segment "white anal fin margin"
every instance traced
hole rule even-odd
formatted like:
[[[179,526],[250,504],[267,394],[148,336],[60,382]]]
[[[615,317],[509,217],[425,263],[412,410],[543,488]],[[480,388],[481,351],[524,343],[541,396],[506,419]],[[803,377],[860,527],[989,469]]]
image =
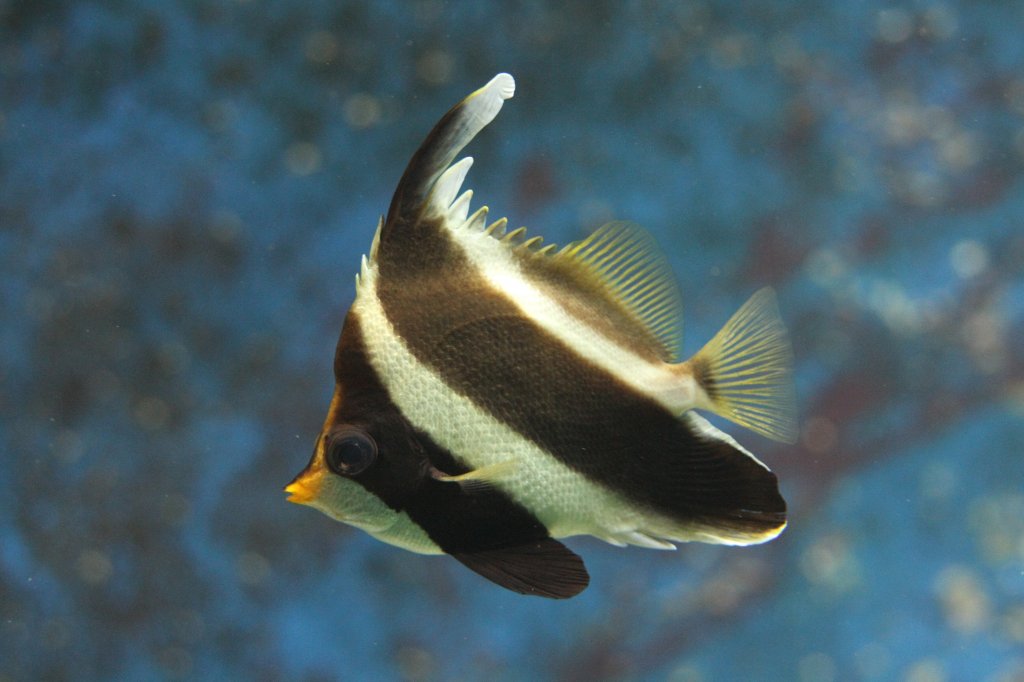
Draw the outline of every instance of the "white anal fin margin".
[[[454,207],[453,203],[473,162],[472,157],[465,157],[448,168],[438,179],[430,196],[430,210],[438,214],[447,214],[454,209],[462,210],[461,207]],[[468,213],[469,200],[472,196],[471,192],[467,192],[464,196],[465,211],[462,216],[462,221]]]
[[[596,534],[595,536],[607,543],[619,547],[625,547],[628,545],[652,549],[665,550],[676,550],[677,548],[675,544],[658,538],[638,530],[631,531],[611,532]]]

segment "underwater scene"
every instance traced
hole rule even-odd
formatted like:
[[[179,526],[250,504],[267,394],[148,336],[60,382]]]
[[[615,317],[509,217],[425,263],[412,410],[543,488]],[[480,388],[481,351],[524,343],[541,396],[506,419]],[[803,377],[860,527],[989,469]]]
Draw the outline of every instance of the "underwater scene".
[[[1024,10],[1020,3],[913,0],[890,2],[351,2],[339,0],[0,1],[0,682],[28,680],[795,680],[1022,681],[1024,674]],[[753,388],[742,355],[760,356]]]

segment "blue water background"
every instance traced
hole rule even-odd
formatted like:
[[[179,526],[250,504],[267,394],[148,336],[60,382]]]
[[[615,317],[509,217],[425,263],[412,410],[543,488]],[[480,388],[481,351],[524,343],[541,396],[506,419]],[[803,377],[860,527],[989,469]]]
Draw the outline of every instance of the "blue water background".
[[[658,2],[489,3],[230,0],[95,2],[0,0],[0,680],[248,679],[887,680],[1021,680],[1024,671],[1024,6],[1001,2]],[[442,111],[501,70],[517,77],[517,95],[472,146],[474,203],[561,244],[611,219],[633,219],[653,232],[675,267],[686,300],[685,349],[693,353],[759,286],[774,285],[796,349],[802,435],[793,448],[726,427],[778,472],[792,515],[784,536],[760,548],[685,547],[674,553],[612,548],[592,539],[569,540],[591,568],[592,586],[578,598],[559,604],[497,589],[449,559],[411,555],[285,501],[280,488],[306,463],[331,394],[331,357],[358,264],[408,157]]]

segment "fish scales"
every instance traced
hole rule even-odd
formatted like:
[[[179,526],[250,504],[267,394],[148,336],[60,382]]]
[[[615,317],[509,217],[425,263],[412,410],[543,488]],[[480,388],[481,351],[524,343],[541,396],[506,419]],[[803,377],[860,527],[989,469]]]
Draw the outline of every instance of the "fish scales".
[[[773,473],[733,439],[692,410],[708,409],[778,440],[793,440],[796,407],[790,378],[791,352],[770,290],[759,291],[692,360],[680,363],[681,298],[667,262],[646,233],[627,223],[609,224],[584,240],[559,249],[526,236],[524,227],[507,233],[505,219],[486,225],[486,207],[470,214],[472,191],[459,192],[473,159],[454,160],[463,147],[492,120],[515,89],[511,76],[501,74],[444,115],[409,162],[357,277],[357,296],[344,324],[335,359],[335,395],[309,464],[286,488],[292,501],[307,504],[392,544],[421,553],[447,553],[486,578],[520,593],[560,598],[576,595],[590,582],[582,560],[555,539],[588,533],[614,544],[669,549],[682,540],[748,545],[773,538],[786,526],[785,504]]]
[[[443,228],[430,231],[438,242],[427,246],[446,264],[426,283],[400,260],[380,259],[379,272],[364,280],[366,312],[387,351],[373,353],[374,363],[404,415],[473,469],[510,458],[523,463],[520,477],[497,485],[533,510],[560,535],[586,533],[602,535],[640,530],[681,540],[690,539],[689,522],[720,509],[725,516],[734,510],[769,508],[768,528],[777,528],[780,507],[773,476],[759,476],[767,470],[749,456],[722,458],[715,442],[704,443],[672,413],[626,383],[621,374],[604,371],[524,315],[507,294],[491,286],[482,273],[459,254],[460,248]],[[637,501],[676,520],[675,524],[653,514],[648,524],[639,510],[625,516],[634,522],[624,526],[623,515]],[[722,519],[720,525],[750,528],[756,521],[750,518]],[[729,477],[759,479],[765,481],[754,489]],[[465,406],[446,401],[453,394],[466,398]],[[710,527],[700,532],[710,537],[715,535]],[[722,481],[708,480],[713,473],[722,476]]]

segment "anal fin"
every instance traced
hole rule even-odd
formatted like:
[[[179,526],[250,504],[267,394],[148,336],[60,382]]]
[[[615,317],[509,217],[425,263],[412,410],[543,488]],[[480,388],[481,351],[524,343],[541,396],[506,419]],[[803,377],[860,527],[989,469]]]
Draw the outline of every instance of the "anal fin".
[[[462,553],[453,553],[454,558],[478,574],[505,588],[518,593],[556,599],[570,598],[584,590],[589,585],[589,575],[581,558],[561,543],[550,537],[516,546]]]

